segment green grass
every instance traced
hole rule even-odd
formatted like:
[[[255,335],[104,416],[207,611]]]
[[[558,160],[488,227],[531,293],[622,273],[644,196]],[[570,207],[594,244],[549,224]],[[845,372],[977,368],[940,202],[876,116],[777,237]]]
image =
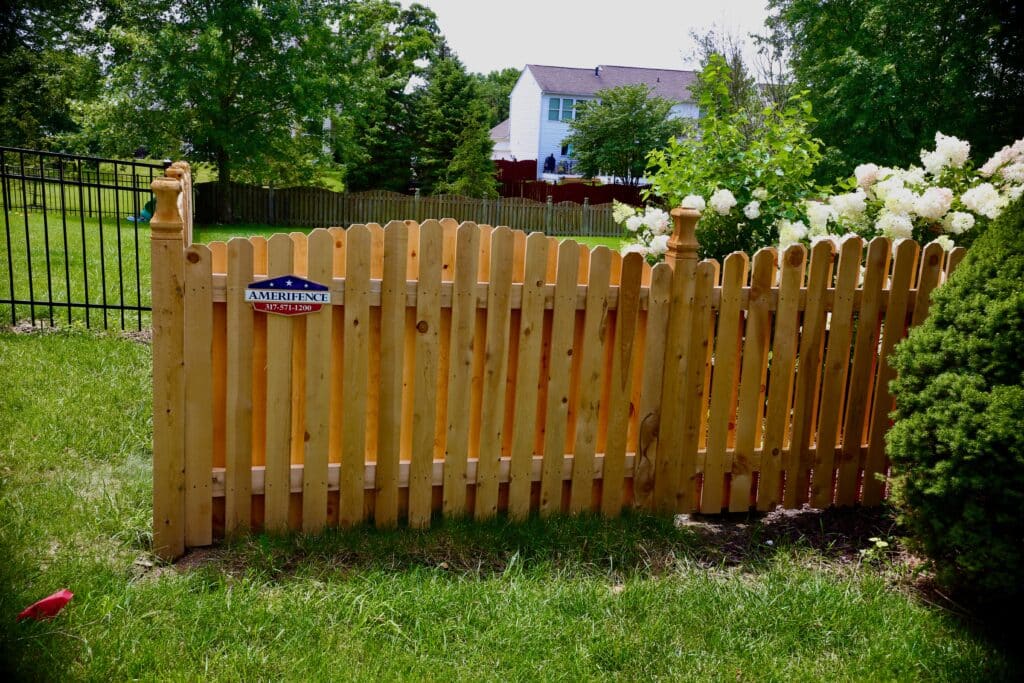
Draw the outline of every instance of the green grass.
[[[267,237],[278,232],[291,232],[295,231],[309,233],[310,229],[295,228],[254,224],[234,224],[232,225],[200,226],[195,229],[195,237],[197,241],[207,242],[216,241],[224,241],[236,236],[247,236],[261,235]],[[617,251],[622,245],[621,238],[609,237],[559,236],[560,239],[572,239],[578,242],[593,247],[602,245]]]
[[[150,347],[118,338],[72,331],[29,335],[0,333],[0,615],[0,668],[14,678],[45,680],[83,679],[494,680],[991,680],[1011,677],[1016,661],[950,614],[892,586],[887,572],[836,560],[831,553],[798,543],[764,544],[755,535],[736,566],[720,544],[663,520],[635,515],[611,522],[590,518],[488,524],[446,523],[426,532],[356,530],[316,536],[240,537],[173,567],[147,567],[150,517]],[[64,586],[76,593],[70,605],[53,621],[14,623],[13,616],[22,607]]]

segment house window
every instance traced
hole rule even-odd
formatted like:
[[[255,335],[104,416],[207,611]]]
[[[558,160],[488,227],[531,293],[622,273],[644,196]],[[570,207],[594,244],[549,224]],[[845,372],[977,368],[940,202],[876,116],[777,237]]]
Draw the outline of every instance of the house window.
[[[561,147],[561,156],[572,156],[573,148],[571,144],[563,144]]]
[[[563,98],[553,97],[549,99],[548,121],[570,121],[575,119],[577,114],[577,105],[581,104],[586,100],[576,100],[568,98]]]

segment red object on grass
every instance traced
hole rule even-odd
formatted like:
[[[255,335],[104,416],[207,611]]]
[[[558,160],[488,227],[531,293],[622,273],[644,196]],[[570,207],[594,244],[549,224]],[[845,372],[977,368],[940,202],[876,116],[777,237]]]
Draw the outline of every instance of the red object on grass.
[[[63,589],[25,608],[18,616],[16,620],[20,621],[27,618],[31,618],[37,620],[42,620],[52,618],[60,612],[73,597],[73,593],[67,589]]]

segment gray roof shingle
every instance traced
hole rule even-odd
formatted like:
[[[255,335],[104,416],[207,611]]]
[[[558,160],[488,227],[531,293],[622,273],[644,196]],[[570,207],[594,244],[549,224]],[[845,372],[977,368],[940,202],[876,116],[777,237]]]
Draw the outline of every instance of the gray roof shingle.
[[[544,92],[582,96],[594,96],[598,90],[642,83],[651,87],[653,95],[678,102],[692,102],[690,88],[696,81],[697,73],[693,71],[602,65],[598,67],[599,71],[592,69],[550,66],[527,64],[526,68],[530,70]]]

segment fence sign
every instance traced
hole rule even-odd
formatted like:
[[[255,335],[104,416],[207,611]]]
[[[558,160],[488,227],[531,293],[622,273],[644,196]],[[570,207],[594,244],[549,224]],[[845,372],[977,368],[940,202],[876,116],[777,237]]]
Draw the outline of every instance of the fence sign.
[[[302,315],[318,311],[325,305],[330,305],[330,292],[327,286],[293,275],[287,275],[253,282],[246,287],[244,301],[252,303],[256,311],[289,316]]]

